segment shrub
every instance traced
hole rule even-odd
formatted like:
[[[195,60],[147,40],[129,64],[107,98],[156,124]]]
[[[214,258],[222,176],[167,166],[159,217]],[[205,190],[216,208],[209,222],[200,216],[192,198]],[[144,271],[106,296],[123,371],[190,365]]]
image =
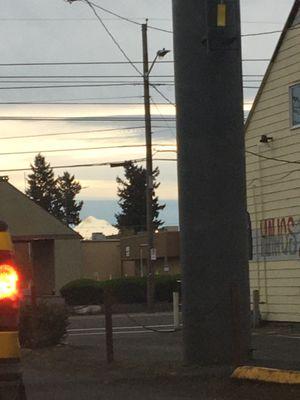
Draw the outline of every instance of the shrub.
[[[90,279],[80,279],[71,282],[65,285],[60,291],[61,295],[65,300],[68,305],[88,305],[103,304],[103,290],[99,284],[101,282]]]
[[[178,280],[180,280],[180,275],[166,276],[163,275],[158,277],[155,280],[155,300],[158,302],[172,302],[173,300],[173,291],[177,291],[181,288],[179,288]]]
[[[103,282],[99,282],[103,290],[109,288],[113,298],[114,303],[128,304],[139,303],[146,303],[146,298],[147,288],[146,278],[119,278],[121,279],[116,279],[108,281]]]
[[[68,305],[81,305],[102,304],[104,291],[105,289],[109,289],[115,303],[127,304],[138,303],[146,303],[147,293],[147,283],[146,278],[134,277],[128,278],[120,278],[101,282],[87,279],[77,280],[69,283],[61,289],[61,294]],[[178,289],[178,284],[177,280],[180,279],[180,276],[162,276],[155,276],[155,300],[159,302],[172,302],[172,292]]]
[[[63,338],[65,336],[68,324],[68,313],[65,306],[52,305],[44,303],[40,303],[34,308],[31,306],[26,305],[21,308],[19,333],[21,346],[32,348],[53,346],[59,344]]]

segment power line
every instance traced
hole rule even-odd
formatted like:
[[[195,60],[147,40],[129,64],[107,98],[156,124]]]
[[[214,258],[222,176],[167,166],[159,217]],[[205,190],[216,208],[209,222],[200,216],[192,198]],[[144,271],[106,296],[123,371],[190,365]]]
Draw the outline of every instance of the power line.
[[[137,85],[141,84],[141,81],[129,80],[110,79],[106,80],[92,79],[50,79],[19,79],[15,80],[1,79],[0,77],[0,84],[18,84],[23,83],[34,84],[53,84],[54,87],[57,84],[67,84],[69,85],[86,83],[89,84],[128,84]],[[158,80],[153,84],[169,84],[173,85],[175,81],[171,80]]]
[[[140,22],[134,21],[134,20],[116,13],[103,7],[99,5],[89,1],[89,3],[93,5],[94,7],[98,8],[107,13],[127,22],[129,22],[133,24],[141,26]],[[280,33],[282,33],[282,30],[272,30],[274,31],[269,31],[253,33],[242,34],[241,37],[252,37],[266,35],[270,35]],[[173,34],[173,31],[149,25],[148,26],[149,30],[150,29],[159,31],[171,34]]]
[[[141,122],[144,120],[143,116],[139,117],[98,117],[47,117],[41,116],[43,117],[23,116],[0,116],[0,121],[39,121],[37,122],[44,121],[55,122],[62,121],[87,123],[88,122]],[[152,120],[159,122],[166,120],[174,122],[176,117],[165,117],[164,119],[154,116],[153,115]]]
[[[54,79],[59,78],[63,79],[80,78],[135,78],[140,78],[140,76],[138,75],[1,75],[0,79],[36,79],[34,78],[41,79]],[[151,78],[174,78],[174,74],[164,75],[152,75],[151,73]],[[243,77],[247,78],[252,77],[262,77],[265,75],[261,74],[243,74]]]
[[[132,62],[124,61],[74,61],[66,62],[62,61],[64,62],[39,62],[17,63],[0,63],[1,68],[2,67],[15,66],[13,67],[20,66],[45,66],[76,65],[121,65],[134,63],[135,64],[143,64],[143,61],[130,61]],[[173,63],[173,61],[160,61],[160,64],[164,63],[167,64]]]
[[[143,126],[135,126],[137,127],[119,128],[106,129],[92,130],[88,130],[72,131],[64,132],[48,133],[40,134],[32,135],[34,134],[28,135],[21,135],[6,137],[0,137],[0,140],[4,140],[21,139],[25,138],[44,137],[58,136],[67,135],[72,135],[86,133],[90,133],[90,134],[94,133],[105,132],[105,133],[109,132],[127,130],[131,130],[142,129],[145,127]]]
[[[150,98],[151,102],[153,103],[159,114],[162,118],[164,120],[165,124],[172,134],[173,134],[172,127],[170,127],[169,122],[164,119],[164,115],[161,113],[157,103],[152,99],[154,98]]]
[[[56,103],[54,104],[61,104],[58,102],[78,101],[98,100],[109,100],[128,99],[140,99],[144,97],[142,96],[119,96],[115,97],[96,97],[74,98],[60,99],[56,99],[50,100]],[[49,100],[41,100],[41,103],[37,100],[36,100],[32,102],[35,104],[43,104],[43,102],[47,102]],[[33,103],[31,102],[18,102],[15,104],[31,104]],[[0,104],[10,104],[10,102],[3,102]],[[14,102],[11,103],[14,104]]]
[[[21,155],[29,154],[48,153],[64,152],[79,151],[101,150],[113,149],[128,148],[136,148],[145,147],[145,144],[135,144],[133,145],[125,145],[105,146],[95,147],[83,148],[85,147],[77,148],[58,149],[46,150],[22,151],[14,152],[10,152],[0,153],[0,156]],[[155,146],[166,147],[169,146],[173,146],[176,144],[164,144],[157,143],[152,145]]]
[[[144,126],[135,126],[137,127],[117,128],[108,129],[92,130],[86,130],[78,131],[64,132],[50,133],[25,135],[21,135],[6,137],[0,137],[0,140],[25,139],[23,138],[47,137],[58,136],[70,135],[74,136],[73,135],[85,133],[93,134],[94,133],[100,133],[98,132],[104,133],[116,131],[136,130],[140,129],[144,129]],[[153,126],[153,128],[165,128],[165,126]],[[173,126],[169,128],[171,128],[175,129],[175,127]]]
[[[118,18],[119,19],[129,22],[136,25],[141,26],[141,23],[137,22],[132,19],[122,16],[116,13],[101,6],[93,2],[90,2],[90,4],[91,4],[95,7],[102,10],[103,11]]]
[[[274,157],[270,157],[266,156],[253,152],[249,150],[246,150],[246,153],[253,155],[257,157],[269,160],[285,163],[290,164],[300,164],[300,161],[289,161],[291,160],[282,159]]]
[[[141,86],[144,84],[141,82],[130,82],[126,83],[110,83],[104,84],[106,83],[100,84],[81,84],[75,85],[77,84],[63,85],[60,84],[56,85],[51,85],[29,86],[22,86],[4,87],[0,87],[0,90],[10,90],[39,89],[43,89],[64,88],[70,88],[91,87],[112,87],[133,86]],[[171,86],[175,84],[173,83],[167,84],[165,83],[156,83],[156,86]]]
[[[69,88],[102,87],[111,87],[134,86],[142,86],[143,82],[127,82],[122,83],[110,83],[88,84],[73,84],[65,85],[61,84],[49,85],[29,86],[0,86],[0,90],[14,90],[37,89],[46,89],[65,88]],[[174,103],[166,96],[162,92],[157,89],[157,86],[173,86],[176,84],[173,82],[168,83],[160,82],[150,83],[150,86],[154,88],[169,104],[174,105]],[[243,88],[250,89],[258,89],[260,86],[243,86]]]
[[[126,53],[118,42],[108,28],[102,19],[97,12],[94,7],[89,0],[83,0],[91,9],[103,27],[112,40],[119,50],[129,63],[136,71],[138,74],[142,76],[142,74],[136,66],[127,55]]]
[[[76,164],[71,164],[65,165],[51,166],[52,169],[57,169],[72,168],[91,167],[105,166],[109,166],[115,162],[102,162],[104,163],[96,163]],[[32,170],[32,169],[27,167],[25,168],[20,168],[10,169],[0,170],[0,173],[17,172],[33,171]],[[129,161],[136,162],[141,162],[145,160],[145,158],[140,158],[142,159],[131,160]],[[121,163],[126,162],[126,160],[124,161],[116,162],[117,163]]]
[[[66,102],[62,100],[57,100],[59,101],[31,101],[27,102],[15,101],[0,102],[0,105],[115,105],[125,105],[129,106],[144,105],[144,103],[142,102],[79,102],[73,101],[75,102],[70,101]],[[156,104],[163,105],[167,105],[170,103],[165,102],[163,103],[161,102]]]
[[[24,63],[26,62],[20,63],[0,63],[0,67],[11,67],[34,66],[57,66],[80,65],[115,65],[138,64],[143,64],[143,61],[136,60],[131,62],[125,61],[72,61],[50,62],[30,62]],[[261,62],[270,61],[270,58],[250,58],[252,59],[247,58],[242,60],[245,62]],[[174,59],[169,61],[160,61],[159,64],[174,64]]]
[[[63,18],[53,17],[48,17],[50,18],[42,17],[25,18],[5,17],[0,17],[0,21],[52,21],[96,21],[96,18],[87,17],[87,18],[82,17],[80,18],[69,18],[71,17],[66,18],[62,17]],[[168,18],[148,17],[148,20],[166,21],[170,21],[172,19]],[[103,20],[111,21],[115,21],[119,19],[120,18],[103,18]],[[131,17],[137,19],[142,20],[146,19],[143,17]]]
[[[175,103],[174,103],[163,93],[157,88],[157,84],[149,83],[151,87],[155,89],[157,93],[159,93],[161,96],[163,98],[171,105],[175,107]]]
[[[24,78],[32,79],[36,78],[43,79],[53,79],[60,78],[64,79],[79,78],[139,78],[142,76],[138,75],[5,75],[1,75],[0,79],[26,79]],[[173,78],[175,74],[163,75],[152,75],[151,73],[151,78]]]
[[[55,166],[51,166],[52,169],[78,168],[89,167],[110,166],[112,164],[121,164],[130,161],[137,163],[138,162],[143,162],[147,160],[144,158],[138,158],[140,159],[135,159],[120,161],[112,161],[100,163],[96,163],[76,164],[61,165]],[[32,171],[32,169],[28,167],[24,168],[6,169],[0,170],[0,173],[21,172]],[[154,158],[154,161],[177,161],[177,159],[166,159]]]
[[[100,6],[97,4],[90,2],[93,6],[100,9],[105,12],[114,16],[120,19],[131,23],[137,25],[141,26],[142,24],[133,20],[133,19],[128,18],[116,13],[101,6]],[[161,28],[155,27],[156,26],[147,25],[149,29],[161,31],[163,32],[172,34],[173,33],[172,31]]]

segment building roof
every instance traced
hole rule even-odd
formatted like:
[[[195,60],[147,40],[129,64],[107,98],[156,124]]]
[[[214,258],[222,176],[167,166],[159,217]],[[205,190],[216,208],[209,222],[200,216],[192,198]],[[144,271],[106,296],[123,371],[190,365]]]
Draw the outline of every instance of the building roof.
[[[9,230],[14,239],[24,240],[60,238],[80,238],[80,235],[72,229],[61,222],[41,207],[28,198],[25,194],[20,191],[4,179],[0,180],[0,220],[4,221],[8,224]]]
[[[296,25],[300,24],[300,0],[295,0],[290,13],[287,20],[279,39],[274,52],[271,59],[265,74],[259,89],[257,93],[251,109],[249,113],[246,121],[245,128],[247,129],[257,104],[264,89],[266,83],[270,74],[274,63],[279,52],[283,42],[289,29]],[[300,30],[300,29],[300,28],[296,28]]]

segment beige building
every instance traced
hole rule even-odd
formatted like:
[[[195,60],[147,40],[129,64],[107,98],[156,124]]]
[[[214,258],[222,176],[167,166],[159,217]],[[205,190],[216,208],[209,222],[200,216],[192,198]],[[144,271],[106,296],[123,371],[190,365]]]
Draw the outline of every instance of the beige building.
[[[83,271],[83,277],[92,279],[101,280],[101,281],[110,279],[119,278],[121,277],[121,269],[120,246],[120,241],[117,239],[105,239],[103,240],[88,240],[82,241],[83,257],[84,262]]]
[[[180,274],[179,231],[161,231],[155,234],[154,242],[155,254],[153,253],[155,274]],[[147,238],[145,234],[140,234],[126,237],[120,239],[121,265],[121,271],[123,276],[146,276],[147,266]]]
[[[0,220],[7,222],[14,244],[17,264],[19,265],[23,279],[24,287],[28,286],[30,281],[34,282],[38,295],[45,295],[58,294],[60,288],[66,283],[72,280],[80,278],[83,264],[81,241],[81,236],[55,218],[42,208],[29,199],[29,198],[9,183],[7,177],[0,177]]]
[[[251,289],[259,289],[261,296],[263,317],[268,320],[283,321],[300,321],[300,8],[299,1],[296,1],[281,36],[247,121],[246,128],[247,195],[253,231],[253,259],[250,264]]]

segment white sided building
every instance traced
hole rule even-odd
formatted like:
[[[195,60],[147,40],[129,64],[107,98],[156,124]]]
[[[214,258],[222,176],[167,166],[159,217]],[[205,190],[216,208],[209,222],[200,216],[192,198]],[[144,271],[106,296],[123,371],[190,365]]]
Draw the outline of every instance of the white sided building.
[[[261,296],[261,308],[264,319],[274,321],[300,321],[300,1],[296,0],[293,7],[254,103],[246,124],[247,202],[252,224],[253,238],[253,259],[250,263],[250,275],[251,289],[258,289]]]

